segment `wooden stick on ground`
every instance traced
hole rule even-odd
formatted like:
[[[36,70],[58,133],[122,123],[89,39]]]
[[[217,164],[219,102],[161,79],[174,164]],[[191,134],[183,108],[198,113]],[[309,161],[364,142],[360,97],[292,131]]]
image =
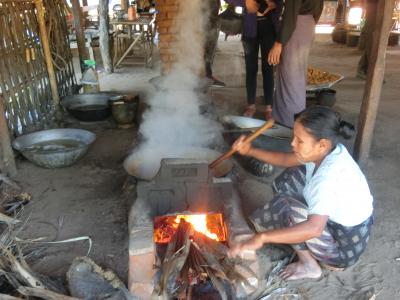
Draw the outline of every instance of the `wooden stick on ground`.
[[[274,123],[274,119],[270,119],[261,127],[256,131],[251,134],[245,138],[244,142],[246,143],[250,143],[254,140],[261,134],[265,131],[273,127]],[[212,162],[209,166],[210,170],[211,169],[215,168],[218,164],[232,156],[236,151],[232,149],[231,149]]]

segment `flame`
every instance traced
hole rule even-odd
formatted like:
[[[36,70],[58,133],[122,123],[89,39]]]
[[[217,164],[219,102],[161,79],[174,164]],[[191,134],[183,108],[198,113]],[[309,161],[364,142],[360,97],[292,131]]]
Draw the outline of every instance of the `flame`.
[[[195,215],[178,215],[175,220],[175,224],[179,224],[182,219],[191,224],[195,230],[205,235],[211,239],[218,241],[219,241],[217,234],[213,233],[208,230],[207,223],[207,215],[205,214],[199,214]]]
[[[153,238],[156,243],[169,243],[172,237],[175,233],[182,219],[187,222],[192,225],[192,226],[195,231],[203,234],[209,238],[217,241],[222,242],[227,240],[227,229],[224,222],[223,217],[221,213],[210,213],[206,214],[179,214],[173,215],[159,216],[155,217],[154,222],[154,229]]]

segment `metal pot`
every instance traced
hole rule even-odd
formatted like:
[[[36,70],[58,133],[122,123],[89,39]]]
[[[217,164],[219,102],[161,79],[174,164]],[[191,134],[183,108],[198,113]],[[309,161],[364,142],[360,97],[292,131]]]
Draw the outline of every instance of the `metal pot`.
[[[232,125],[237,128],[244,129],[244,130],[249,129],[249,131],[262,126],[266,123],[264,122],[266,121],[257,119],[246,117],[230,115],[227,115],[222,118],[222,122],[228,125]],[[291,128],[278,124],[274,124],[274,126],[268,130],[263,132],[262,135],[278,139],[288,140],[290,141],[292,139],[293,131]]]
[[[107,118],[111,115],[111,111],[109,103],[109,98],[117,94],[105,93],[95,93],[93,94],[83,94],[71,95],[64,97],[61,101],[62,106],[74,117],[79,120],[84,121],[101,121]]]
[[[13,141],[13,148],[21,152],[25,158],[39,166],[47,168],[56,168],[65,167],[73,164],[87,152],[89,146],[95,139],[96,135],[90,131],[78,129],[53,129],[49,130],[44,130],[20,136]]]
[[[111,108],[112,115],[117,124],[122,125],[129,125],[133,123],[136,119],[138,110],[139,102],[139,97],[130,98],[125,96],[118,96],[110,98]]]
[[[318,92],[316,96],[318,105],[326,106],[328,107],[332,107],[336,102],[336,90],[332,89],[323,89],[319,91]]]

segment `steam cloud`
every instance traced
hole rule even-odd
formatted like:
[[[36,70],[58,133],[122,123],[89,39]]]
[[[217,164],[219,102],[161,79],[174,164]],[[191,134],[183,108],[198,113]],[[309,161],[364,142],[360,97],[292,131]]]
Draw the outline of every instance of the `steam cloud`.
[[[150,107],[144,114],[140,130],[144,140],[134,152],[125,162],[125,168],[130,173],[146,179],[151,179],[157,172],[161,158],[176,158],[181,157],[198,158],[208,154],[202,151],[198,147],[209,147],[220,138],[220,125],[200,114],[200,106],[203,102],[195,91],[199,84],[199,74],[204,73],[204,22],[208,21],[206,1],[198,0],[182,1],[179,14],[176,18],[177,22],[175,25],[179,30],[177,34],[177,40],[173,45],[172,50],[177,58],[173,68],[165,78],[162,84],[166,90],[156,92],[150,99],[148,103]]]

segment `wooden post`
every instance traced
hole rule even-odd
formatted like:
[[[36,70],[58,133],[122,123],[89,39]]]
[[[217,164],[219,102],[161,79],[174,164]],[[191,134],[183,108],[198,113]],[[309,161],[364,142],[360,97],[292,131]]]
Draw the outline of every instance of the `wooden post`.
[[[121,0],[121,9],[123,10],[127,10],[128,6],[128,0]]]
[[[82,13],[80,5],[79,0],[71,0],[72,9],[75,29],[78,48],[81,70],[83,73],[82,67],[83,61],[89,58],[86,50],[86,46],[84,32],[82,21]]]
[[[109,26],[109,21],[108,10],[109,0],[99,0],[99,34],[100,50],[104,69],[106,74],[109,74],[113,72],[113,67],[110,50]]]
[[[82,13],[82,25],[83,23],[84,27],[86,27],[89,15],[89,13],[90,12],[86,11]],[[82,8],[86,7],[87,10],[88,4],[88,0],[82,0]]]
[[[386,48],[387,48],[388,40],[392,23],[392,17],[395,0],[380,0],[378,6],[379,11],[378,11],[376,28],[374,35],[373,43],[364,93],[363,100],[361,107],[356,140],[354,150],[354,157],[358,162],[362,169],[366,169],[370,151],[378,108],[380,100],[380,96],[384,77]]]
[[[14,156],[10,140],[8,128],[5,116],[5,110],[3,101],[5,100],[0,95],[0,170],[6,175],[12,177],[16,175],[16,168]]]
[[[46,29],[44,13],[43,2],[42,0],[36,0],[34,1],[37,12],[40,33],[40,37],[44,53],[50,84],[52,95],[53,100],[56,110],[59,110],[60,98],[59,96],[57,82],[53,64],[48,36],[47,29]]]

